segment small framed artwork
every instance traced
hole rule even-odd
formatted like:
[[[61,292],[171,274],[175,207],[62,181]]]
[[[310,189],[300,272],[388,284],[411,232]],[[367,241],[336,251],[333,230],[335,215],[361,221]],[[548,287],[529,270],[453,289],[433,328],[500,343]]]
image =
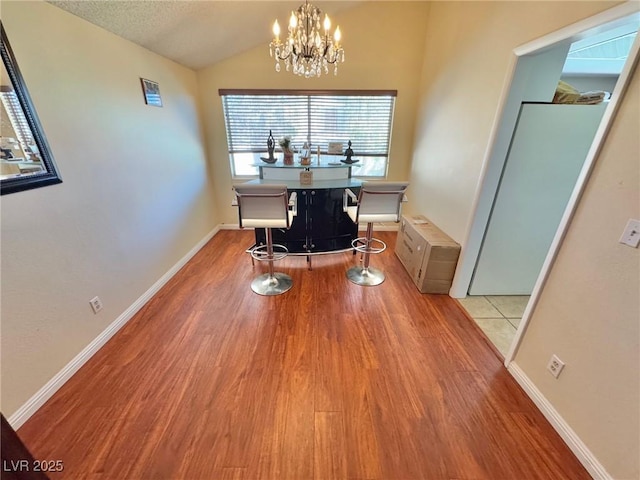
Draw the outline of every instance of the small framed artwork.
[[[313,171],[304,170],[300,172],[299,177],[299,181],[300,185],[312,185],[313,183]]]
[[[344,147],[342,142],[329,142],[328,147],[328,154],[338,154],[338,155],[343,153],[343,149]]]
[[[162,107],[162,101],[159,90],[159,84],[156,82],[147,79],[141,78],[141,82],[145,100],[145,103],[148,105]]]

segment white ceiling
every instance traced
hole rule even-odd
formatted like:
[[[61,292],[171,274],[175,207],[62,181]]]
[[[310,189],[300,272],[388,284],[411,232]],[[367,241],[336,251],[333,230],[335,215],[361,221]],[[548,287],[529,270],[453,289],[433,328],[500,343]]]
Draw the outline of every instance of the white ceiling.
[[[271,27],[276,17],[281,25],[287,25],[290,11],[296,9],[303,1],[187,0],[79,0],[46,0],[51,4],[176,62],[193,69],[200,69],[260,45],[267,45],[272,38]],[[360,1],[326,1],[312,3],[331,16],[346,8],[350,8]]]

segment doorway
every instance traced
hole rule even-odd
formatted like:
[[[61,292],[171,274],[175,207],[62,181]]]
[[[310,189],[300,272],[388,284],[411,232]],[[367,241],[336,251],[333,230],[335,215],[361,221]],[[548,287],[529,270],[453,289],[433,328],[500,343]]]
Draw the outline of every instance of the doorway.
[[[602,51],[604,45],[628,34],[630,24],[635,35],[640,23],[640,14],[628,5],[622,5],[517,49],[508,93],[503,97],[501,122],[493,131],[492,150],[485,159],[483,185],[476,201],[474,219],[468,235],[466,258],[462,256],[452,290],[452,296],[460,298],[461,303],[505,357],[505,364],[509,363],[532,310],[567,225],[592,166],[600,143],[626,85],[629,72],[638,55],[638,39],[626,36],[628,58],[614,58],[619,63],[618,72],[610,71],[608,77],[619,74],[619,79],[610,80],[598,87],[597,74],[583,75],[585,81],[577,86],[581,91],[599,89],[612,92],[611,101],[604,105],[603,122],[596,119],[573,179],[565,193],[552,227],[534,265],[532,277],[514,290],[508,290],[515,282],[500,278],[500,273],[492,272],[504,257],[506,232],[492,233],[492,227],[500,226],[500,218],[493,215],[500,212],[500,194],[509,190],[511,183],[502,183],[509,180],[510,154],[514,145],[516,126],[520,123],[523,101],[550,103],[559,80],[566,78],[576,84],[575,61],[581,57],[589,58],[595,48]],[[521,231],[517,216],[506,220],[502,219],[502,227],[509,226]],[[492,291],[491,275],[503,285]],[[493,249],[494,258],[482,254]],[[497,238],[497,245],[486,245]],[[520,268],[516,260],[514,267]]]

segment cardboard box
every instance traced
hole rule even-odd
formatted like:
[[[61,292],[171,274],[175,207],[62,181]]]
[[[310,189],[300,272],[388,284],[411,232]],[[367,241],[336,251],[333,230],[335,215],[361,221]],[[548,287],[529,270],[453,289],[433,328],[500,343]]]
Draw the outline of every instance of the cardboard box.
[[[460,246],[424,216],[411,216],[403,215],[396,243],[395,253],[407,271],[421,293],[431,293],[448,294],[450,288],[460,252]]]

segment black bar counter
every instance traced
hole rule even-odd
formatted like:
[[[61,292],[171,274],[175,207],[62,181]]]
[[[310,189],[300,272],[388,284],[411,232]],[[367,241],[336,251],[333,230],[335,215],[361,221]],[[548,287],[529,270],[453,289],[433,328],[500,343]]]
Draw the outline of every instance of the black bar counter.
[[[344,191],[347,187],[357,194],[363,181],[351,177],[351,165],[312,165],[308,166],[260,165],[260,178],[247,182],[251,184],[285,184],[290,192],[297,191],[297,215],[294,219],[290,229],[272,229],[274,243],[286,246],[290,254],[307,255],[321,254],[351,250],[351,241],[357,237],[358,227],[343,210],[343,201]],[[255,229],[256,245],[266,244],[265,229]],[[312,172],[313,178],[311,184],[301,183],[300,172]]]

